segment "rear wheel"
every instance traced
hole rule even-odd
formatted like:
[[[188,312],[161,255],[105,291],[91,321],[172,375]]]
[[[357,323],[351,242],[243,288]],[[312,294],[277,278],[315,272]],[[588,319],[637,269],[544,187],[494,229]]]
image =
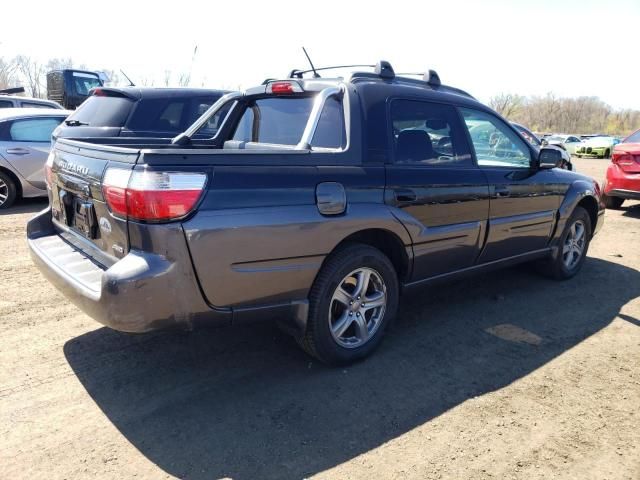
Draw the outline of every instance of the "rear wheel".
[[[0,209],[9,208],[14,202],[16,198],[16,186],[12,178],[5,173],[0,170]]]
[[[622,205],[624,201],[624,199],[619,197],[604,195],[603,196],[603,200],[606,208],[609,209],[619,209]]]
[[[309,314],[305,334],[297,339],[300,344],[309,354],[330,365],[348,364],[367,356],[378,346],[388,325],[395,316],[398,305],[399,289],[397,275],[391,262],[382,252],[370,246],[362,244],[352,244],[331,255],[318,275],[309,295]]]
[[[567,222],[559,243],[559,249],[555,256],[540,264],[540,268],[541,272],[547,275],[560,280],[569,279],[578,273],[582,266],[586,257],[591,237],[591,223],[590,216],[584,208],[577,206],[573,213]]]
[[[610,156],[610,150],[608,149],[606,149],[604,153],[603,158],[609,158]]]

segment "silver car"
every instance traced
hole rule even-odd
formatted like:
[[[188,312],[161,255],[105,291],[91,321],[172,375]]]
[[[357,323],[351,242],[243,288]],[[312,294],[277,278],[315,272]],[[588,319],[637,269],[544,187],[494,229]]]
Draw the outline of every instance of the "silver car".
[[[11,206],[17,198],[23,198],[43,196],[47,196],[44,172],[44,168],[51,146],[51,132],[72,112],[65,110],[56,109],[24,108],[11,108],[9,109],[0,109],[0,209],[7,208]]]

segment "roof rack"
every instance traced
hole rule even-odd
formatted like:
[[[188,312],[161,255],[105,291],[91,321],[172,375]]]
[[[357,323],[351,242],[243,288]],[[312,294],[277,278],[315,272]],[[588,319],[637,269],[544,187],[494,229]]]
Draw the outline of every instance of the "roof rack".
[[[24,93],[25,91],[24,87],[16,87],[12,88],[4,89],[0,90],[0,94],[7,95],[15,94]]]
[[[304,70],[295,69],[291,70],[287,78],[293,78],[302,79],[304,74],[313,73],[320,71],[357,67],[364,67],[373,68],[374,72],[354,72],[350,78],[379,78],[385,80],[392,80],[396,79],[416,85],[426,85],[435,90],[440,89],[447,92],[454,93],[472,98],[475,98],[463,90],[442,84],[438,73],[434,70],[430,69],[425,72],[415,73],[402,73],[396,74],[390,62],[383,60],[379,60],[375,65],[365,64],[343,65],[322,67],[314,69]],[[419,79],[414,79],[405,77],[400,75],[408,75],[422,77]],[[318,78],[319,76],[313,78]]]

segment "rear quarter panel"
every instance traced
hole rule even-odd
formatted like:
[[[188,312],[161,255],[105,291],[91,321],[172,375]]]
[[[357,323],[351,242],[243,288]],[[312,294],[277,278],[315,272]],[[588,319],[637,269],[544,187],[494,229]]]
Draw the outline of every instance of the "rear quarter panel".
[[[406,245],[410,244],[408,233],[383,202],[384,182],[384,167],[340,166],[329,167],[295,166],[268,167],[216,166],[207,195],[198,213],[183,224],[195,269],[205,296],[210,304],[217,306],[236,306],[270,304],[305,299],[314,280],[327,255],[346,237],[359,231],[374,228],[390,231]],[[317,184],[326,181],[340,182],[345,186],[348,204],[347,211],[342,215],[326,216],[320,214],[315,202],[315,189]]]

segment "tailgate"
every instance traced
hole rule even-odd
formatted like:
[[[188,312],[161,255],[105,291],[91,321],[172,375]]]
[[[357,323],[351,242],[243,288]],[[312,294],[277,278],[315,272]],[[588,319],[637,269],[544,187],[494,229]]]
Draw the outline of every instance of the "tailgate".
[[[51,185],[50,198],[53,222],[62,237],[67,241],[104,266],[108,267],[128,253],[129,247],[127,227],[126,220],[114,217],[110,212],[104,200],[101,181],[105,170],[108,166],[132,170],[138,157],[138,150],[113,147],[66,140],[58,140],[51,152],[47,165],[47,176]]]

